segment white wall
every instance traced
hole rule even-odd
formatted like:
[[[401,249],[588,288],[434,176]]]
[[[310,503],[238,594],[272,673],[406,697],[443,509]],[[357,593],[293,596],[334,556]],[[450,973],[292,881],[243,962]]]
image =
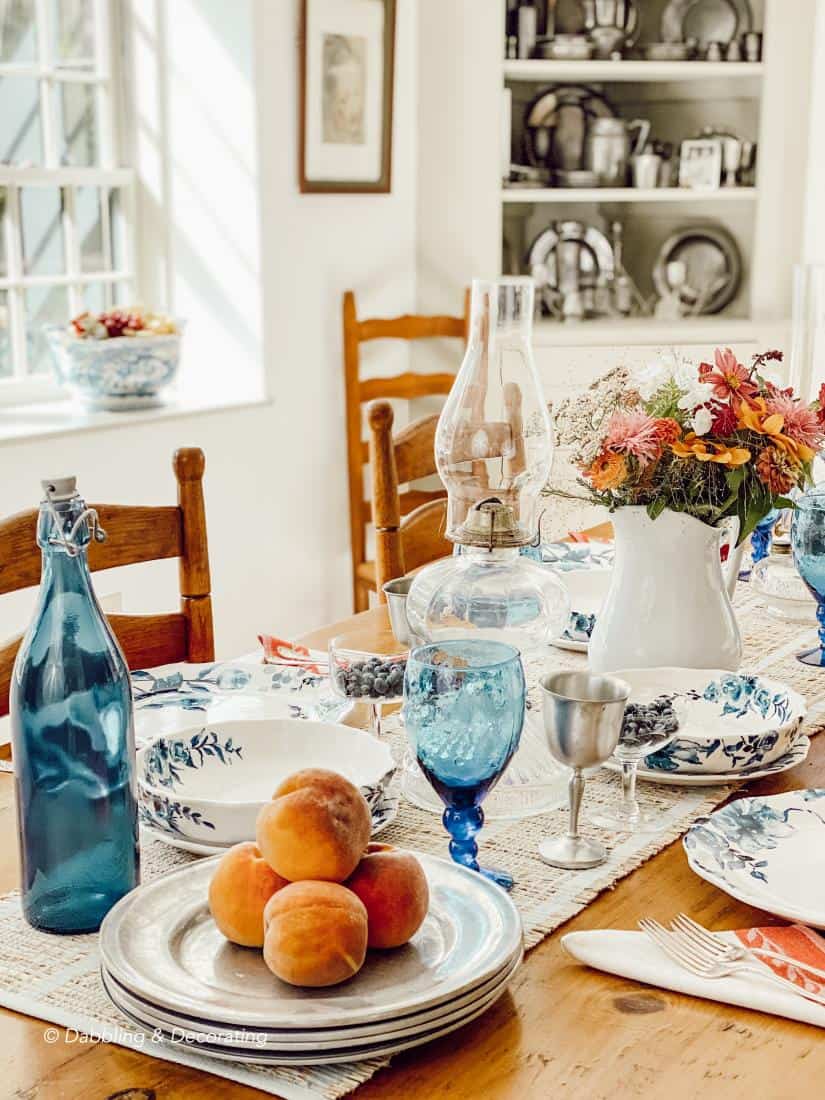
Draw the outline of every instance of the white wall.
[[[300,196],[297,184],[297,0],[135,0],[138,144],[143,176],[140,208],[142,244],[149,245],[144,298],[160,297],[189,318],[185,383],[209,385],[217,376],[235,378],[244,391],[255,369],[263,365],[272,403],[254,408],[91,432],[0,447],[0,516],[33,505],[39,498],[39,478],[74,472],[89,498],[139,503],[170,502],[174,496],[170,454],[179,445],[200,445],[207,454],[206,490],[218,649],[224,656],[253,649],[258,630],[293,634],[347,614],[351,609],[340,321],[340,294],[354,285],[365,313],[393,313],[414,303],[416,34],[413,0],[398,0],[393,193],[387,196]],[[127,611],[173,605],[177,588],[174,563],[162,563],[98,578],[99,592],[123,591]],[[32,595],[0,601],[0,639],[10,634],[29,613]],[[174,263],[162,262],[165,246]]]

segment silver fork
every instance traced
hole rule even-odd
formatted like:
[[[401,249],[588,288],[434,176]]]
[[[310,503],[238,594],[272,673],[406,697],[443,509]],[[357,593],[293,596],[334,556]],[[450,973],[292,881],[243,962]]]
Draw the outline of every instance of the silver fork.
[[[825,1005],[825,997],[812,993],[768,970],[756,961],[741,960],[723,961],[703,947],[699,947],[679,932],[669,931],[655,920],[643,919],[638,922],[642,932],[666,954],[685,969],[701,978],[712,979],[734,976],[740,973],[756,973],[765,981],[820,1005]]]
[[[765,948],[753,947],[748,948],[740,944],[733,944],[723,941],[685,914],[679,914],[671,924],[672,929],[683,934],[689,939],[715,953],[720,960],[733,962],[753,958],[767,958],[791,966],[797,970],[825,981],[825,971],[803,963],[791,957]]]

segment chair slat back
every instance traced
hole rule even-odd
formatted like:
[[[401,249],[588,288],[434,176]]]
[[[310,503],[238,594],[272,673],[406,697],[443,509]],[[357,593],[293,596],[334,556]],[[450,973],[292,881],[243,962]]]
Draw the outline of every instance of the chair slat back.
[[[104,543],[92,543],[88,550],[90,568],[94,571],[176,557],[179,561],[181,608],[176,612],[147,615],[108,615],[109,622],[131,669],[182,661],[203,662],[214,660],[214,637],[206,523],[202,481],[205,467],[204,453],[195,447],[177,450],[173,462],[178,492],[178,506],[143,507],[94,504],[108,537]],[[37,510],[30,510],[0,521],[0,595],[38,585],[41,571],[41,553],[35,542]],[[23,637],[16,637],[0,647],[0,716],[8,713],[10,683],[14,661]]]
[[[343,297],[344,361],[350,517],[354,610],[359,611],[368,608],[370,591],[375,590],[375,581],[364,568],[367,561],[367,529],[373,513],[365,499],[364,465],[369,461],[368,444],[363,438],[362,405],[378,399],[411,399],[427,396],[443,396],[449,393],[454,377],[451,373],[421,374],[409,371],[391,378],[360,379],[360,347],[362,343],[383,339],[399,339],[411,341],[442,338],[468,340],[470,296],[468,290],[465,295],[465,308],[463,317],[445,316],[404,315],[396,318],[358,320],[354,294],[348,290]],[[419,507],[423,500],[402,493],[401,499],[402,515]]]

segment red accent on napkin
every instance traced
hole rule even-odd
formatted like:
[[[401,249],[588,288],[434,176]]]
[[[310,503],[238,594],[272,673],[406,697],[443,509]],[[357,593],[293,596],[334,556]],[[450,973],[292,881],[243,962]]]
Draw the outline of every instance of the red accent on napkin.
[[[802,925],[738,929],[734,934],[746,948],[769,950],[788,956],[798,961],[799,967],[759,956],[759,961],[779,975],[809,992],[825,995],[825,982],[807,973],[803,969],[806,964],[825,971],[825,940],[812,930]]]
[[[317,675],[324,675],[326,670],[319,667],[312,658],[308,647],[273,636],[260,634],[257,638],[264,650],[264,663],[288,664],[298,667],[303,667]]]

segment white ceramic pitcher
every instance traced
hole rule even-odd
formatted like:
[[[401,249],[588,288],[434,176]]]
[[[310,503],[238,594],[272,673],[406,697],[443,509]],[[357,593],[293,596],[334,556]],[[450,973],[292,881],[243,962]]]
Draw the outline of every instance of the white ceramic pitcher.
[[[615,561],[608,595],[598,614],[589,646],[590,670],[598,673],[634,668],[675,667],[739,669],[742,655],[741,637],[731,602],[743,549],[734,550],[738,521],[727,521],[724,527],[713,528],[690,516],[666,510],[652,521],[642,505],[618,508],[612,515],[616,546]],[[721,563],[720,550],[726,542],[730,547],[726,563]]]

